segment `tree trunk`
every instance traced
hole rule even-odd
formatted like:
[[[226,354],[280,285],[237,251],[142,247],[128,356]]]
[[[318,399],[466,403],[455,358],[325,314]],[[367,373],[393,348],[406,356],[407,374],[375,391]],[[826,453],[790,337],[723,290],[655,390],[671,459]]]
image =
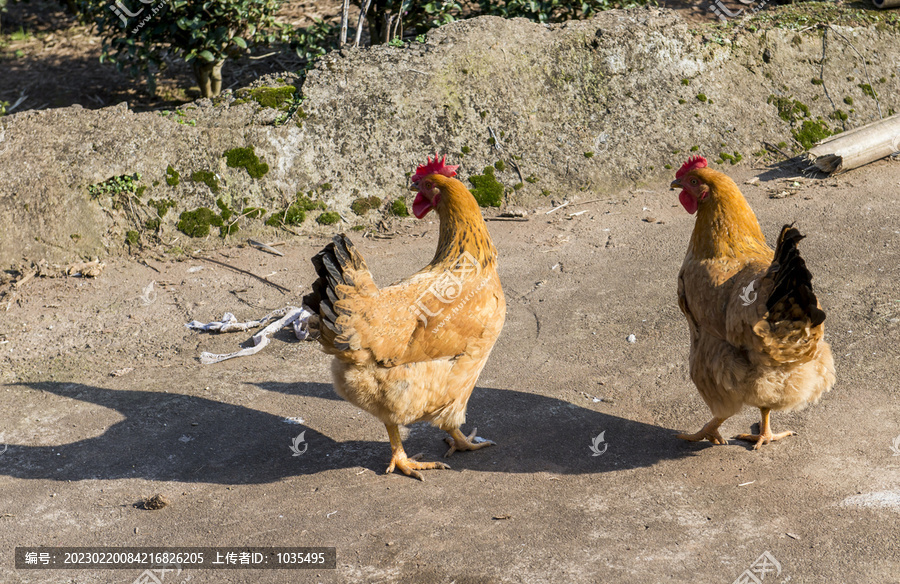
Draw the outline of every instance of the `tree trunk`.
[[[389,39],[389,32],[387,28],[388,19],[394,8],[394,4],[393,0],[373,0],[371,9],[366,16],[370,37],[371,45],[387,43]]]
[[[193,62],[193,68],[200,90],[201,96],[205,98],[211,98],[217,96],[221,93],[222,81],[221,71],[224,63],[224,58],[213,62],[203,62],[198,59]]]

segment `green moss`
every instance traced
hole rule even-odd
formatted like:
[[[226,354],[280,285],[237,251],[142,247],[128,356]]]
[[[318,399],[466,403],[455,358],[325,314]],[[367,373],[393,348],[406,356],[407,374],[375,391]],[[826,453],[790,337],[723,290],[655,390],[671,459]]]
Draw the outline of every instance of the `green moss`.
[[[699,151],[699,146],[696,145],[691,147],[690,152],[695,152]]]
[[[494,175],[494,167],[488,166],[484,168],[483,175],[473,175],[468,178],[473,187],[470,191],[480,206],[485,207],[489,206],[498,207],[501,205],[503,198],[504,185],[497,181]]]
[[[390,214],[400,217],[409,217],[409,212],[407,206],[403,197],[398,199],[394,200],[390,207]]]
[[[779,149],[783,149],[787,148],[787,143],[783,141],[781,141],[776,145]]]
[[[468,146],[462,146],[460,150],[461,154],[465,155],[469,154],[471,150],[470,149]]]
[[[356,225],[351,227],[351,230],[356,232],[360,232],[364,230],[365,230],[366,227],[363,225]]]
[[[792,135],[805,149],[809,149],[817,142],[834,134],[825,123],[819,119],[815,121],[809,120],[804,121],[800,129],[792,130]]]
[[[366,214],[370,210],[379,208],[383,202],[378,196],[371,196],[369,197],[361,197],[354,200],[350,206],[352,211],[356,214],[361,216]]]
[[[166,173],[166,183],[170,186],[177,186],[180,181],[180,175],[174,168],[171,164],[167,166]]]
[[[191,237],[205,237],[209,234],[211,226],[223,227],[224,223],[223,218],[208,208],[201,207],[192,211],[186,211],[182,213],[176,226],[178,230]]]
[[[168,199],[164,199],[156,200],[150,199],[147,203],[147,205],[155,209],[159,218],[161,218],[165,216],[170,208],[174,208],[176,205],[175,201]]]
[[[506,166],[504,161],[502,160],[498,160],[498,161],[494,163],[494,167],[497,171],[502,172],[505,170]]]
[[[819,78],[812,78],[810,82],[814,85],[823,85],[823,80]]]
[[[540,194],[545,197],[547,197],[551,194],[549,190],[543,189]]]
[[[584,152],[584,157],[588,159],[592,158],[594,155],[594,153],[592,152]]]
[[[485,119],[487,116],[488,111],[481,111],[479,115],[480,115],[481,119]]]
[[[178,256],[183,255],[185,254],[184,250],[179,246],[173,246],[165,250],[165,253],[170,254],[174,256]]]
[[[871,98],[875,99],[877,97],[875,92],[871,85],[862,83],[857,85],[863,92],[865,94]]]
[[[234,168],[245,168],[252,178],[258,179],[265,175],[269,170],[269,166],[258,158],[254,151],[253,145],[243,148],[234,148],[226,151],[222,154],[226,159],[227,166]]]
[[[325,212],[319,215],[316,220],[318,224],[325,225],[332,225],[336,223],[341,219],[340,215],[337,212],[331,211],[329,212]]]
[[[805,117],[809,117],[809,108],[805,104],[787,97],[779,97],[772,94],[767,98],[767,103],[774,105],[778,111],[778,115],[785,121],[791,123]]]
[[[681,80],[681,84],[685,86],[691,85],[690,84],[690,80],[686,78],[685,78]]]
[[[134,230],[130,230],[126,232],[125,242],[130,246],[137,246],[139,242],[140,236],[138,232]]]
[[[886,83],[887,79],[884,77],[882,77],[878,79],[878,83]]]
[[[679,104],[685,104],[686,102],[686,100],[682,98],[681,97],[678,101]]]
[[[194,182],[200,182],[206,184],[214,194],[218,193],[220,189],[215,173],[208,171],[195,171],[191,176],[191,180]]]
[[[326,209],[325,204],[320,201],[314,201],[307,196],[301,193],[297,193],[295,201],[285,209],[274,212],[266,221],[266,225],[278,227],[284,225],[300,225],[305,221],[307,212],[317,209]]]
[[[513,190],[516,191],[520,190],[525,185],[521,182],[514,184],[513,186]]]
[[[697,94],[696,99],[701,102],[707,102],[708,99],[706,95],[702,93],[698,93],[700,94]]]
[[[843,98],[843,102],[848,105],[853,105],[853,98],[849,96],[847,96]]]
[[[249,97],[264,107],[276,109],[282,108],[294,95],[296,88],[290,85],[279,87],[260,87],[250,90]]]
[[[148,219],[144,224],[144,229],[151,231],[158,232],[161,227],[161,220],[158,218],[154,218],[152,219]]]
[[[539,178],[532,174],[525,178],[525,182],[529,182],[527,183],[532,184],[538,182]]]
[[[670,164],[666,164],[665,163],[664,168],[668,170],[672,169],[672,165]]]
[[[848,120],[848,114],[842,110],[838,109],[831,113],[829,117],[835,120],[844,121]]]

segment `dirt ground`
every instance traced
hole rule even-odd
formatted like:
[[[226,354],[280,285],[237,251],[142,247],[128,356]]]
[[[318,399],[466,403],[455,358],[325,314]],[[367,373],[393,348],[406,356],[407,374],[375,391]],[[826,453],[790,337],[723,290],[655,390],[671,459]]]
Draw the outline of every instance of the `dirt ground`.
[[[799,434],[755,452],[742,442],[719,446],[679,442],[676,432],[697,430],[710,415],[687,375],[688,335],[675,298],[676,278],[693,223],[664,183],[555,211],[532,209],[527,222],[490,221],[508,304],[507,324],[469,404],[467,425],[498,444],[485,450],[453,454],[450,471],[428,471],[424,483],[398,474],[384,475],[390,452],[384,426],[332,393],[328,359],[314,343],[297,341],[285,330],[260,354],[213,365],[199,364],[199,353],[235,351],[251,334],[210,335],[187,330],[185,322],[217,320],[226,311],[248,320],[300,300],[314,277],[309,259],[327,240],[296,239],[282,246],[283,258],[249,247],[229,247],[209,256],[222,264],[194,258],[179,262],[110,258],[100,278],[32,279],[0,318],[0,581],[20,583],[131,583],[142,570],[14,570],[16,546],[335,546],[337,569],[301,571],[189,570],[164,575],[167,582],[342,582],[477,583],[498,582],[897,583],[900,572],[900,410],[897,365],[900,354],[900,217],[897,212],[900,163],[886,160],[833,179],[805,179],[794,166],[734,171],[769,238],[793,220],[808,237],[801,245],[824,309],[839,383],[820,403],[798,414],[773,414],[774,430],[794,429]],[[393,239],[354,238],[380,284],[396,281],[428,262],[436,244],[437,223],[408,219]],[[416,424],[406,439],[407,450],[437,461],[446,451],[441,430]],[[746,431],[758,421],[758,411],[746,410],[723,425],[724,436]],[[138,503],[158,493],[170,501],[164,509],[144,510]],[[291,448],[302,431],[306,450],[296,457]],[[246,271],[290,289],[284,294]],[[758,186],[742,185],[753,175],[762,178]],[[797,194],[772,199],[787,186]]]

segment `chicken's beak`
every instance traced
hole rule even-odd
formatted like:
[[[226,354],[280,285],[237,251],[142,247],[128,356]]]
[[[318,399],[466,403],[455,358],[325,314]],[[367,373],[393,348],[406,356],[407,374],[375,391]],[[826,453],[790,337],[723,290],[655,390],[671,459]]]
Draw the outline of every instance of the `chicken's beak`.
[[[670,189],[681,189],[684,187],[683,186],[679,179],[677,179],[672,181],[670,185]]]
[[[418,191],[419,189],[419,185],[417,181],[413,181],[415,182],[411,182],[408,188],[411,191]]]

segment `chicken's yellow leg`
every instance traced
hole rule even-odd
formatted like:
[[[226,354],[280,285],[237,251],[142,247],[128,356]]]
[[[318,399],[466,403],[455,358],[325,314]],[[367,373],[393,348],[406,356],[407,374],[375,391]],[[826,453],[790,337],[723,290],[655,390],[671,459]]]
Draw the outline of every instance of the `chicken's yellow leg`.
[[[729,444],[720,434],[718,429],[726,418],[720,418],[714,417],[711,421],[706,424],[700,431],[694,434],[678,434],[677,438],[684,440],[695,442],[701,441],[707,439],[714,444],[721,445]]]
[[[788,436],[797,434],[793,431],[787,431],[776,434],[772,434],[770,426],[770,408],[760,408],[761,414],[761,418],[759,434],[742,434],[735,436],[735,439],[756,442],[753,449],[758,450],[761,446]]]
[[[417,470],[444,469],[449,469],[449,466],[440,462],[419,462],[418,459],[423,455],[419,454],[408,458],[403,447],[398,426],[394,424],[385,424],[388,434],[392,450],[392,459],[385,473],[390,473],[394,471],[395,467],[408,476],[424,481],[424,477]]]
[[[452,436],[444,439],[451,447],[444,456],[449,457],[454,451],[475,450],[495,444],[494,442],[487,440],[474,444],[473,439],[476,437],[477,429],[476,427],[467,438],[457,427],[447,432]]]

